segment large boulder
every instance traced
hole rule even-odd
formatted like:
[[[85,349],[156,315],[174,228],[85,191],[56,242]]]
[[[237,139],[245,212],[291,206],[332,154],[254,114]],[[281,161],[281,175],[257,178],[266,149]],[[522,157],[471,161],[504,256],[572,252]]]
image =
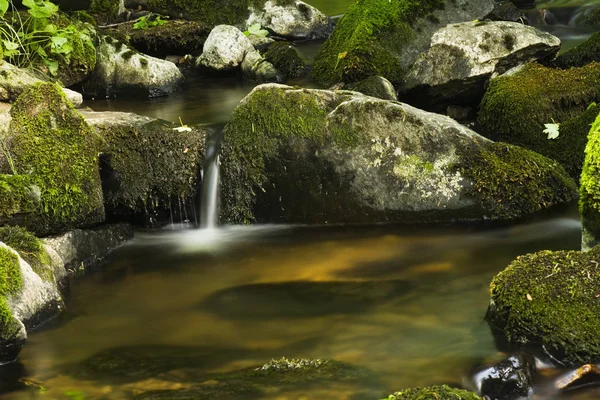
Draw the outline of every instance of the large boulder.
[[[83,83],[86,95],[101,98],[106,98],[116,96],[133,96],[156,97],[169,95],[180,86],[184,78],[182,74],[174,63],[145,55],[133,50],[121,42],[104,36],[97,49],[97,64],[90,78]]]
[[[408,68],[415,60],[419,54],[428,48],[433,33],[447,24],[469,21],[482,18],[493,9],[494,0],[469,1],[465,0],[425,0],[416,2],[409,0],[360,0],[353,4],[342,19],[338,22],[333,33],[323,46],[315,58],[313,76],[316,82],[324,86],[330,86],[337,83],[359,81],[373,75],[381,75],[395,84],[400,83]]]
[[[600,77],[600,63],[592,63],[580,68],[574,68],[567,70],[558,70],[544,67],[534,63],[525,66],[517,72],[493,79],[481,103],[478,118],[478,132],[492,140],[503,141],[528,148],[560,162],[573,178],[578,178],[581,170],[589,126],[594,120],[598,112],[593,103],[600,100],[600,86],[596,85]],[[545,124],[559,123],[559,137],[551,139],[545,131]]]
[[[8,131],[10,147],[8,154],[13,164],[12,174],[21,174],[29,183],[22,182],[21,187],[33,185],[39,197],[39,205],[34,212],[26,216],[21,223],[37,234],[49,234],[76,227],[90,226],[104,221],[104,210],[98,165],[99,142],[97,137],[83,118],[65,98],[60,87],[50,83],[40,83],[27,88],[17,99],[10,110],[12,117]]]
[[[109,218],[118,220],[126,216],[134,216],[136,220],[148,222],[148,218],[154,218],[154,213],[163,211],[168,212],[181,202],[187,202],[194,195],[204,157],[204,143],[207,129],[200,127],[182,127],[178,124],[129,113],[117,112],[83,112],[82,114],[102,141],[100,161],[106,211]]]
[[[368,97],[355,92],[300,89],[273,84],[256,87],[238,106],[225,129],[222,156],[222,220],[227,222],[336,223],[368,223],[388,221],[431,221],[475,219],[512,219],[576,198],[576,190],[573,182],[556,162],[524,149],[506,144],[491,142],[447,117],[422,111],[405,104]]]
[[[560,48],[560,40],[553,35],[522,24],[512,22],[472,21],[463,23],[450,25],[440,30],[432,36],[430,49],[420,55],[410,68],[401,86],[400,93],[412,104],[431,110],[443,110],[449,105],[462,105],[477,106],[485,91],[486,84],[493,74],[501,74],[512,68],[530,62],[554,56]]]
[[[372,97],[376,97],[385,100],[397,101],[398,99],[396,91],[393,85],[386,79],[380,76],[373,76],[364,80],[347,84],[342,87],[346,90],[356,91]]]
[[[557,360],[561,365],[576,366],[586,363],[597,363],[600,359],[600,303],[597,296],[600,291],[600,286],[596,278],[600,273],[600,247],[595,247],[588,252],[566,251],[543,251],[518,257],[503,271],[494,278],[490,286],[490,303],[486,317],[493,330],[515,347],[522,346],[548,354],[550,359]]]
[[[244,29],[257,22],[277,35],[293,39],[308,39],[325,38],[332,32],[332,24],[329,18],[315,8],[299,0],[222,0],[216,7],[214,2],[190,0],[173,1],[159,0],[148,0],[143,2],[150,10],[156,12],[176,18],[182,18],[200,21],[212,26],[223,24],[234,25],[240,28]]]

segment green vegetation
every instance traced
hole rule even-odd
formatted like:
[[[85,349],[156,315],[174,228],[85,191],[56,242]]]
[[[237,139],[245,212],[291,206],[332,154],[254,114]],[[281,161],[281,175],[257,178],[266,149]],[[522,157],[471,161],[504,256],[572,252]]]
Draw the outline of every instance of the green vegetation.
[[[400,56],[408,43],[413,39],[414,35],[411,25],[416,19],[425,17],[435,10],[444,7],[444,0],[360,0],[348,8],[347,12],[337,25],[333,33],[321,48],[315,59],[312,75],[316,82],[324,86],[329,86],[341,82],[352,82],[359,81],[374,75],[380,75],[394,83],[399,82],[406,71],[401,65]]]
[[[108,20],[111,20],[117,17],[119,13],[119,0],[92,0],[89,9],[90,12],[94,14],[101,15]]]
[[[438,386],[433,386],[422,388],[413,388],[400,391],[390,395],[382,400],[483,400],[474,393],[464,390],[451,388],[445,385],[440,385]]]
[[[53,281],[54,277],[53,272],[50,265],[51,261],[50,257],[44,248],[41,241],[31,233],[24,228],[16,226],[4,226],[0,228],[0,241],[18,252],[20,256],[24,259],[41,278],[47,281]]]
[[[600,237],[600,117],[597,117],[589,131],[587,145],[585,149],[585,160],[580,182],[580,192],[579,209],[584,230],[584,241],[588,240],[585,235],[592,234],[591,242],[597,242]],[[600,111],[596,109],[596,114]]]
[[[292,45],[286,42],[278,42],[271,45],[264,55],[264,58],[269,62],[273,64],[277,70],[283,74],[288,78],[297,78],[305,74],[306,70],[303,58],[300,52]]]
[[[544,346],[545,350],[567,365],[578,366],[582,364],[597,362],[600,358],[600,344],[597,339],[600,334],[600,303],[597,296],[600,291],[599,279],[600,275],[600,247],[596,247],[588,252],[568,251],[543,251],[518,257],[503,271],[494,278],[490,286],[491,298],[487,318],[491,326],[503,334],[509,342],[519,345]]]
[[[28,176],[18,175],[10,175],[0,174],[0,221],[4,221],[10,219],[14,214],[29,213],[34,212],[38,206],[38,202],[33,191],[31,180]]]
[[[168,21],[164,20],[160,15],[155,15],[149,14],[151,15],[145,15],[137,19],[133,26],[133,30],[144,30],[150,28],[167,24]]]
[[[64,97],[62,90],[57,85],[49,83],[41,83],[28,88],[18,97],[11,110],[12,119],[10,129],[14,136],[12,149],[17,170],[28,177],[40,190],[41,195],[40,204],[36,214],[26,219],[26,226],[37,234],[45,234],[79,226],[90,225],[104,221],[104,213],[98,165],[98,140],[83,118]]]
[[[492,81],[480,105],[480,110],[478,118],[479,132],[493,140],[519,145],[559,161],[574,179],[578,179],[583,161],[584,150],[590,125],[598,113],[598,106],[589,107],[590,103],[600,100],[600,87],[597,83],[600,78],[600,63],[592,63],[583,67],[566,70],[558,70],[531,63],[512,76],[500,77]],[[553,120],[560,124],[560,137],[549,141],[544,131],[544,125]]]
[[[19,262],[17,255],[5,247],[0,247],[0,339],[9,338],[15,334],[19,328],[19,324],[12,315],[7,302],[6,297],[19,291],[22,286],[22,279]]]
[[[251,25],[250,25],[247,30],[242,33],[247,36],[252,35],[264,37],[266,37],[269,33],[267,30],[263,29],[260,23],[255,23]]]
[[[554,60],[550,64],[550,66],[563,69],[566,69],[574,67],[582,67],[593,62],[597,62],[600,61],[600,32],[596,32],[589,39],[575,47],[561,54]]]

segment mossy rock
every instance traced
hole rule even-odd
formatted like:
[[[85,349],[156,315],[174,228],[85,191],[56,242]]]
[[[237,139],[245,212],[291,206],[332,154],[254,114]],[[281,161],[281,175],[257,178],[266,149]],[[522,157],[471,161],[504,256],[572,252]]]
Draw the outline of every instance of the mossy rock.
[[[565,52],[558,55],[555,60],[550,62],[549,66],[557,68],[566,69],[576,67],[582,67],[593,62],[600,62],[600,32],[597,32],[584,42],[573,48]],[[600,6],[596,9],[600,10]]]
[[[237,107],[225,129],[222,156],[222,221],[238,223],[260,222],[325,224],[330,223],[418,222],[484,219],[506,220],[521,217],[575,199],[577,190],[573,182],[558,163],[533,152],[504,143],[493,143],[447,117],[422,111],[402,103],[381,100],[354,92],[300,89],[271,84],[258,86]]]
[[[362,80],[375,75],[383,76],[394,84],[401,82],[407,68],[416,58],[418,54],[429,47],[429,40],[433,32],[449,23],[462,22],[481,18],[493,9],[493,2],[484,1],[474,2],[451,0],[359,0],[349,7],[343,18],[338,22],[333,33],[321,48],[315,59],[312,75],[317,84],[328,86],[341,82],[353,82]]]
[[[26,261],[37,274],[45,281],[54,281],[53,269],[51,267],[52,262],[50,257],[43,246],[42,241],[24,228],[16,226],[5,226],[0,228],[0,241],[18,252],[22,259]]]
[[[348,90],[357,91],[369,96],[376,97],[385,100],[397,101],[398,99],[396,91],[392,84],[386,79],[380,76],[373,76],[358,82],[348,84],[344,86],[344,90]]]
[[[394,393],[386,398],[384,400],[482,400],[482,398],[471,392],[465,390],[452,388],[445,385],[441,385],[437,386],[433,386],[421,388],[415,388],[407,389]]]
[[[491,297],[488,312],[486,317],[493,330],[498,331],[508,342],[517,346],[526,346],[542,350],[564,365],[575,366],[600,361],[600,302],[597,296],[600,291],[599,279],[600,273],[600,247],[595,247],[588,252],[568,251],[543,251],[518,257],[503,271],[495,276],[490,286]]]
[[[0,363],[13,362],[23,346],[26,339],[22,324],[14,317],[9,307],[8,300],[10,296],[16,294],[22,287],[23,283],[18,256],[8,248],[0,244]]]
[[[578,179],[583,163],[583,157],[589,127],[600,109],[592,103],[600,100],[600,87],[597,83],[600,78],[600,63],[593,63],[583,67],[566,70],[558,70],[531,63],[513,75],[500,77],[493,79],[481,103],[478,118],[479,132],[490,139],[518,145],[537,152],[560,162],[574,179]],[[560,123],[560,133],[557,139],[548,139],[544,130],[546,125],[554,122]]]
[[[91,112],[83,112],[84,116],[102,140],[101,158],[102,178],[105,202],[109,218],[118,220],[124,216],[133,216],[140,220],[148,213],[175,209],[181,202],[186,203],[195,193],[198,177],[204,158],[205,129],[196,127],[181,131],[177,130],[178,124],[128,113],[110,112],[99,113]]]
[[[35,213],[28,215],[23,224],[39,236],[73,228],[90,226],[104,221],[104,211],[98,164],[99,140],[83,118],[65,98],[61,88],[54,84],[44,83],[27,88],[14,104],[11,110],[12,119],[9,130],[12,137],[12,151],[16,169],[40,189],[40,204]]]
[[[106,23],[110,22],[115,21],[118,16],[121,10],[121,6],[122,0],[91,0],[88,9],[90,13],[94,15],[96,20],[102,23]]]
[[[302,77],[306,72],[304,57],[296,47],[289,43],[285,42],[277,42],[270,46],[263,56],[269,62],[274,65],[277,70],[286,76],[287,79],[292,79]]]
[[[592,125],[588,135],[588,141],[585,150],[585,160],[581,174],[580,189],[579,209],[582,221],[583,229],[582,248],[586,250],[598,244],[600,236],[600,116],[598,116]]]
[[[37,187],[32,185],[30,176],[4,174],[0,174],[0,223],[5,223],[20,215],[25,215],[34,212],[38,209],[40,199],[39,195],[39,191]]]

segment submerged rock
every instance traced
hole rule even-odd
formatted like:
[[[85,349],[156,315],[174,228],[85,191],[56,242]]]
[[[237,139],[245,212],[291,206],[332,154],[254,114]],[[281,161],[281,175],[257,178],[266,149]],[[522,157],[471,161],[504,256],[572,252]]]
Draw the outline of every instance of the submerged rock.
[[[400,0],[396,1],[382,0],[363,0],[351,5],[342,19],[338,22],[332,35],[321,48],[315,59],[312,75],[316,82],[324,86],[329,86],[342,82],[348,83],[362,80],[374,75],[383,76],[394,84],[400,83],[410,65],[414,62],[418,55],[429,47],[430,39],[434,32],[448,24],[473,20],[482,18],[493,9],[494,0],[469,1],[465,0],[424,0],[420,1]]]
[[[600,78],[600,64],[593,63],[584,67],[565,70],[552,69],[536,64],[529,64],[513,74],[502,76],[492,80],[488,90],[482,100],[478,117],[479,132],[490,139],[507,142],[524,147],[559,161],[573,178],[577,179],[581,171],[589,127],[598,113],[594,101],[600,101],[600,88],[596,83]],[[550,139],[545,131],[545,124],[560,123],[558,138]]]
[[[204,143],[207,129],[200,127],[189,127],[181,129],[180,125],[166,121],[129,113],[115,112],[82,112],[83,116],[102,140],[100,161],[105,205],[110,219],[120,220],[124,217],[132,217],[136,220],[144,221],[156,213],[163,212],[168,213],[171,206],[186,201],[194,194],[204,158]]]
[[[533,376],[535,372],[535,361],[533,357],[522,354],[513,355],[498,363],[477,373],[475,377],[475,383],[480,394],[491,400],[515,400],[530,397],[533,393]]]
[[[476,106],[484,93],[486,84],[493,74],[501,74],[512,68],[530,62],[554,56],[560,48],[560,40],[547,33],[519,23],[509,22],[474,21],[450,25],[437,31],[431,39],[431,48],[419,56],[406,75],[400,89],[400,93],[413,104],[433,110],[444,110],[449,104],[463,104]]]
[[[543,251],[518,257],[506,269],[495,276],[490,286],[491,299],[486,318],[492,328],[514,346],[525,346],[539,350],[550,355],[552,359],[564,365],[575,366],[585,363],[594,363],[600,361],[600,344],[597,339],[600,334],[600,305],[598,298],[600,287],[596,278],[600,273],[600,247],[596,247],[588,252],[568,251]]]
[[[105,36],[97,48],[97,64],[92,76],[83,84],[86,95],[102,98],[117,96],[134,96],[155,97],[166,96],[176,90],[184,78],[175,64],[171,62],[144,55],[133,50],[120,42]]]
[[[356,91],[364,94],[368,96],[379,98],[385,100],[397,101],[398,99],[396,91],[392,84],[386,79],[380,76],[373,76],[361,81],[344,85],[343,89],[346,90]]]
[[[421,388],[415,388],[407,389],[394,393],[386,398],[386,400],[420,400],[424,399],[447,400],[483,400],[474,393],[464,390],[451,388],[445,385],[441,385],[439,386],[433,386]]]
[[[508,219],[520,217],[572,199],[576,196],[575,186],[557,163],[524,149],[501,143],[493,143],[449,118],[419,110],[408,105],[364,96],[356,92],[312,90],[271,84],[258,86],[239,104],[225,130],[222,157],[222,220],[230,222],[335,223],[368,223],[388,221],[431,221],[475,219]]]

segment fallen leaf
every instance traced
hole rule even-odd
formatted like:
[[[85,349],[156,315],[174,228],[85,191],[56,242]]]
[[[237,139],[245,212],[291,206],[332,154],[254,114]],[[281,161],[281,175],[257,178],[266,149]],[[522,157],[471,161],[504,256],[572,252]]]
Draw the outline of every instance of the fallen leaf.
[[[532,301],[533,300],[531,295],[530,294],[526,294],[526,296],[527,300]]]

